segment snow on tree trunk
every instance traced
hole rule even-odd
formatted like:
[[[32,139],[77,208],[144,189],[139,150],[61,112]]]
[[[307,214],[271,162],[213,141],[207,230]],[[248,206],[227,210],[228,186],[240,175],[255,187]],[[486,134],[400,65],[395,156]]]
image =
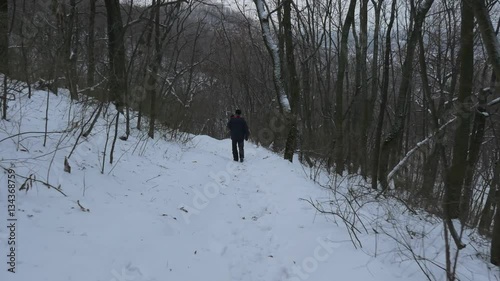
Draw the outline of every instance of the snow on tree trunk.
[[[275,87],[277,91],[280,105],[283,111],[288,114],[291,113],[291,108],[289,100],[285,90],[283,78],[281,74],[281,70],[282,68],[279,55],[279,49],[277,44],[272,36],[269,21],[270,16],[265,5],[264,0],[254,0],[257,11],[258,18],[261,26],[262,34],[266,47],[271,56],[273,64],[273,76]]]

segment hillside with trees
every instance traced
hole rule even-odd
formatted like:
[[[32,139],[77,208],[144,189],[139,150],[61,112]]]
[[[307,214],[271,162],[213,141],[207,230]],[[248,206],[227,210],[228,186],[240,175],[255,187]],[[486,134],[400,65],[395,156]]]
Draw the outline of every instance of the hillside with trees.
[[[375,200],[394,199],[405,204],[409,210],[421,210],[442,219],[448,255],[445,264],[448,280],[455,280],[454,259],[466,245],[463,241],[465,231],[471,231],[491,242],[490,253],[486,260],[500,267],[500,140],[496,123],[500,100],[497,78],[500,74],[500,2],[495,0],[266,0],[240,1],[154,0],[144,2],[131,0],[0,0],[0,72],[6,77],[0,86],[2,119],[9,121],[8,108],[24,90],[30,95],[41,90],[57,94],[60,88],[68,89],[73,104],[91,104],[96,107],[91,117],[78,125],[83,137],[91,134],[97,119],[104,112],[113,112],[111,155],[116,142],[127,142],[133,128],[144,131],[150,139],[158,140],[162,133],[205,135],[221,140],[229,137],[226,127],[227,120],[237,107],[242,109],[250,127],[252,142],[278,153],[284,161],[299,162],[307,169],[326,172],[334,179],[328,186],[334,194],[338,183],[348,176],[360,176],[361,189]],[[310,202],[319,212],[328,213],[323,207],[333,202]]]

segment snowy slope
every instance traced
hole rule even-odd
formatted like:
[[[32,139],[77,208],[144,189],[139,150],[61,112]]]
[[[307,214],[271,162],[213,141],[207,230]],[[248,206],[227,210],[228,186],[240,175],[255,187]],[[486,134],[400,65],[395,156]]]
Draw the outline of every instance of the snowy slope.
[[[7,172],[0,175],[0,261],[0,280],[37,281],[112,281],[207,280],[211,281],[332,280],[426,280],[415,262],[393,250],[398,247],[391,239],[381,235],[374,235],[372,218],[380,207],[373,205],[359,211],[367,223],[367,230],[358,234],[364,248],[355,248],[343,223],[335,224],[330,217],[319,214],[304,199],[321,200],[332,197],[330,192],[312,182],[299,164],[284,162],[280,156],[246,142],[246,163],[232,162],[229,140],[216,140],[206,136],[197,136],[184,143],[168,141],[163,137],[153,140],[148,139],[143,132],[135,130],[127,141],[118,140],[114,164],[105,163],[104,175],[100,173],[107,130],[113,114],[100,119],[92,135],[82,140],[69,160],[72,170],[71,174],[63,172],[63,160],[71,150],[79,130],[50,134],[47,145],[43,147],[43,134],[31,133],[4,140],[7,136],[22,132],[43,132],[47,92],[40,91],[30,100],[25,96],[9,104],[10,121],[0,121],[0,165],[5,168],[13,167],[17,175],[17,188],[25,181],[20,176],[36,175],[36,179],[60,187],[67,197],[37,181],[29,191],[16,191],[16,262],[15,273],[8,272],[8,230]],[[79,104],[70,105],[66,94],[55,96],[50,94],[49,132],[63,131],[91,113],[94,107],[83,110]],[[469,253],[460,274],[463,280],[499,280],[498,269],[489,269],[484,261],[475,257],[476,251],[468,246]],[[437,238],[428,242],[427,251],[438,262],[443,263],[443,245],[439,224],[418,225],[434,230]],[[434,267],[430,269],[438,280],[445,279],[441,269]]]

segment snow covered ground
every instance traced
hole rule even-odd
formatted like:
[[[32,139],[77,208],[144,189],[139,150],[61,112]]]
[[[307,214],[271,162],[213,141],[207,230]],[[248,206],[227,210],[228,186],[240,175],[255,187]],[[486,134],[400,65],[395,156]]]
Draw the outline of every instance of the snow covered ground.
[[[319,214],[305,199],[316,201],[334,200],[337,204],[327,204],[329,210],[346,210],[331,192],[311,181],[307,172],[300,164],[284,161],[281,157],[250,143],[246,143],[246,163],[232,162],[229,140],[216,140],[206,136],[197,136],[184,143],[169,141],[163,136],[151,141],[143,132],[134,129],[127,141],[118,140],[114,163],[110,165],[108,159],[113,132],[109,139],[104,174],[100,174],[107,130],[115,112],[99,120],[91,136],[81,139],[69,161],[72,168],[71,174],[63,171],[64,156],[69,155],[79,133],[78,129],[60,133],[89,116],[94,107],[87,108],[82,115],[81,104],[70,104],[66,94],[50,95],[49,123],[47,145],[43,146],[44,117],[47,93],[39,90],[30,101],[25,96],[9,103],[9,121],[0,121],[0,166],[16,172],[15,202],[8,202],[8,171],[0,174],[0,281],[113,281],[208,280],[219,281],[376,280],[427,280],[408,248],[419,258],[430,260],[423,265],[435,280],[444,280],[444,246],[441,222],[429,216],[407,214],[399,203],[354,202],[360,219],[355,225],[360,230],[353,244],[349,230],[338,217]],[[466,236],[467,248],[461,252],[459,276],[462,280],[500,280],[498,269],[489,267],[486,261],[487,243],[482,246]],[[18,190],[30,174],[36,175],[36,180],[60,187],[67,197],[40,182],[35,182],[27,192]],[[356,186],[346,178],[339,186],[339,191],[346,191],[348,186],[358,193],[367,192],[367,188]],[[10,264],[11,256],[9,241],[15,241],[15,262]],[[15,204],[14,217],[9,217],[9,205]],[[344,213],[345,217],[353,222],[354,214]],[[11,138],[7,137],[23,132],[27,133]],[[15,273],[7,271],[15,266]],[[15,229],[8,228],[14,222]]]

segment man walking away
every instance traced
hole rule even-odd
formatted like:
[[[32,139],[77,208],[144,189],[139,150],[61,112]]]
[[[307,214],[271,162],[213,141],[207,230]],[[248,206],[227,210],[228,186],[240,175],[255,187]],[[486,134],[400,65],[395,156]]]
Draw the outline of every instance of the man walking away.
[[[234,161],[238,161],[238,155],[240,162],[243,162],[244,158],[244,140],[248,141],[249,133],[248,127],[246,122],[242,116],[241,118],[241,110],[237,109],[235,112],[235,116],[231,117],[227,125],[230,131],[232,143],[232,149],[233,157]]]

